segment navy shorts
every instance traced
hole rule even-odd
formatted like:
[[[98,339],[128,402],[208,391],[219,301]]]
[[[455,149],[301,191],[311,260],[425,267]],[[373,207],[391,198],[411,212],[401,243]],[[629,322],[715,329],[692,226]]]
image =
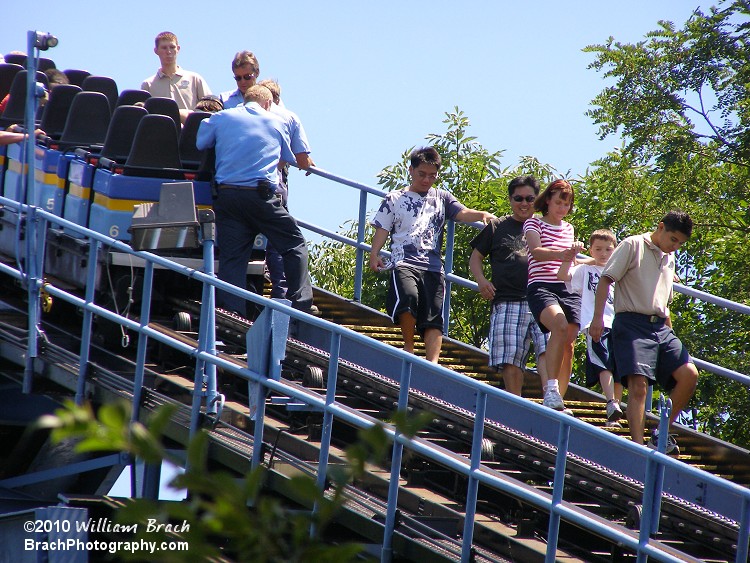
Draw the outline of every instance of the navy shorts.
[[[586,386],[590,388],[600,382],[600,374],[604,371],[613,371],[610,349],[611,333],[610,329],[605,328],[599,342],[594,341],[586,332],[586,359],[585,364],[586,382]],[[616,374],[612,377],[615,382],[620,382]]]
[[[615,314],[612,330],[612,355],[615,372],[619,375],[624,386],[627,386],[627,376],[632,375],[644,375],[652,386],[656,381],[667,393],[677,384],[672,375],[677,369],[691,361],[688,351],[663,318],[628,312]]]
[[[546,283],[537,282],[530,284],[527,288],[527,300],[531,311],[541,330],[545,333],[551,332],[540,320],[540,316],[545,308],[554,305],[560,306],[569,324],[576,324],[580,325],[581,296],[579,294],[569,291],[565,283]]]
[[[409,312],[415,317],[417,330],[423,335],[425,328],[436,328],[443,331],[443,309],[445,293],[444,277],[442,273],[418,269],[407,266],[398,266],[391,271],[391,277],[386,302],[386,309],[395,324],[399,324],[399,318],[402,313]]]

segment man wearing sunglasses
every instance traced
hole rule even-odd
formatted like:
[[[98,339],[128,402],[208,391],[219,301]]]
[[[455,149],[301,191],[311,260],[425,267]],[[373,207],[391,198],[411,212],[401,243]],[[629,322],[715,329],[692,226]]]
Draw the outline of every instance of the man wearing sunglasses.
[[[547,380],[545,360],[546,338],[535,321],[526,301],[528,258],[524,242],[523,223],[534,214],[534,202],[540,190],[539,182],[532,176],[520,176],[512,179],[507,188],[512,214],[492,220],[470,243],[473,249],[469,262],[470,269],[478,284],[481,297],[492,302],[489,336],[489,364],[502,374],[506,390],[520,397],[523,386],[524,372],[529,357],[532,340],[537,358],[537,366],[543,388]],[[491,270],[491,282],[486,278],[483,271],[483,261],[489,255]]]
[[[234,80],[237,86],[235,90],[222,93],[220,97],[226,109],[232,108],[245,103],[244,98],[245,92],[251,87],[255,85],[259,72],[259,64],[256,57],[252,52],[246,50],[236,53],[231,65]]]
[[[174,33],[166,31],[156,35],[154,52],[159,58],[161,66],[154,75],[143,81],[140,89],[148,91],[153,97],[165,97],[174,99],[180,111],[181,121],[184,122],[188,114],[192,112],[198,101],[205,96],[210,95],[211,91],[206,82],[199,74],[184,69],[177,64],[177,56],[180,50],[177,38]]]

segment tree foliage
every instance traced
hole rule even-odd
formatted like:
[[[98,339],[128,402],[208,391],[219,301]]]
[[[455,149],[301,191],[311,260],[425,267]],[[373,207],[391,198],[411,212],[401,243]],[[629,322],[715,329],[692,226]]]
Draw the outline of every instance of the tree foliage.
[[[188,522],[190,529],[180,533],[180,539],[188,543],[189,551],[158,551],[150,556],[155,561],[230,561],[258,563],[275,561],[304,562],[343,562],[369,560],[363,554],[363,546],[353,542],[342,542],[334,545],[326,539],[325,530],[344,505],[347,486],[364,475],[367,463],[378,463],[385,459],[391,444],[381,425],[359,431],[358,440],[346,449],[347,464],[331,466],[328,476],[331,486],[327,494],[319,490],[313,477],[302,474],[290,477],[287,488],[302,507],[309,509],[316,505],[317,511],[288,510],[278,498],[262,492],[267,470],[262,466],[239,478],[227,471],[212,469],[208,462],[209,439],[205,431],[197,432],[187,448],[187,470],[173,479],[169,486],[188,492],[188,499],[181,502],[162,502],[145,499],[132,499],[117,511],[115,519],[120,524],[140,524],[134,541],[174,541],[175,537],[168,532],[156,531],[146,532],[145,524],[150,518],[162,523]],[[78,452],[122,451],[151,464],[167,460],[179,466],[182,462],[169,453],[162,443],[162,435],[174,412],[174,406],[166,405],[156,410],[147,424],[130,421],[130,404],[123,401],[102,405],[96,414],[90,405],[78,406],[71,402],[51,415],[44,416],[38,422],[39,427],[50,429],[52,441],[74,440]],[[398,431],[406,437],[413,437],[435,415],[425,412],[410,414],[395,412],[391,420]],[[142,553],[120,552],[118,557],[128,560],[142,560]]]
[[[611,38],[604,44],[585,48],[597,57],[589,67],[602,72],[612,83],[594,99],[589,115],[599,127],[601,137],[621,132],[623,147],[597,161],[581,183],[574,222],[588,229],[611,226],[621,237],[653,229],[661,216],[672,207],[687,210],[696,221],[693,237],[678,254],[679,276],[685,285],[748,305],[750,286],[746,245],[750,223],[747,186],[750,181],[750,72],[747,62],[750,58],[748,2],[724,2],[707,13],[696,10],[681,29],[666,21],[637,44],[622,44]],[[750,373],[750,317],[700,300],[679,296],[672,308],[676,330],[694,356],[745,374]],[[750,445],[750,429],[746,414],[750,409],[748,390],[742,385],[703,371],[694,402],[701,430],[744,446]]]

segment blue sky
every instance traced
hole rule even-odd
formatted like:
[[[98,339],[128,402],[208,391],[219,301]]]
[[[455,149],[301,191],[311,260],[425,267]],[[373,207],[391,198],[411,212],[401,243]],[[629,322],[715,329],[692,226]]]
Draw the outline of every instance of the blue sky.
[[[505,150],[503,165],[514,165],[520,156],[531,155],[574,177],[584,172],[588,164],[620,144],[615,137],[599,142],[593,122],[584,115],[593,97],[606,86],[600,74],[586,68],[594,57],[581,51],[586,45],[605,42],[610,35],[621,42],[637,42],[663,18],[681,26],[698,5],[706,12],[712,3],[694,3],[689,0],[574,1],[544,0],[533,1],[401,2],[252,2],[240,4],[132,0],[126,4],[104,4],[83,8],[55,0],[39,0],[29,9],[16,2],[4,7],[0,33],[0,53],[26,49],[26,30],[48,31],[59,37],[59,45],[46,53],[61,68],[83,68],[95,74],[113,76],[121,89],[135,88],[158,67],[152,38],[165,29],[177,33],[181,47],[179,64],[204,76],[214,93],[234,89],[230,63],[236,51],[249,49],[259,58],[262,78],[276,78],[282,86],[282,100],[303,119],[317,165],[333,173],[374,186],[378,171],[396,162],[403,150],[423,143],[425,135],[444,131],[443,114],[458,105],[473,123],[470,131],[489,151]],[[349,218],[355,218],[358,196],[345,188],[294,171],[291,178],[290,211],[306,220],[333,229]]]

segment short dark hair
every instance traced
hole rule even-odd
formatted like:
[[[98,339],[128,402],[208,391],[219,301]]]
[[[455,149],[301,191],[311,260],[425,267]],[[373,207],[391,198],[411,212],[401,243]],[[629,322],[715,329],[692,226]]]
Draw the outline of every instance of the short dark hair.
[[[534,203],[534,209],[546,215],[548,211],[548,206],[549,202],[556,192],[560,192],[561,198],[565,201],[570,200],[571,207],[569,212],[573,212],[574,192],[572,185],[567,180],[561,179],[557,179],[550,183],[541,194],[538,195]]]
[[[519,176],[514,178],[509,182],[508,189],[508,196],[511,197],[516,189],[524,186],[529,187],[533,189],[535,195],[538,195],[540,190],[540,185],[538,180],[534,176],[530,175],[523,176]]]
[[[433,165],[439,169],[442,163],[440,155],[432,146],[428,147],[421,147],[413,150],[409,157],[411,166],[416,169],[422,163]]]
[[[688,238],[692,235],[693,225],[693,220],[686,212],[679,210],[672,210],[663,217],[661,221],[664,225],[666,231],[679,232],[685,234]]]

